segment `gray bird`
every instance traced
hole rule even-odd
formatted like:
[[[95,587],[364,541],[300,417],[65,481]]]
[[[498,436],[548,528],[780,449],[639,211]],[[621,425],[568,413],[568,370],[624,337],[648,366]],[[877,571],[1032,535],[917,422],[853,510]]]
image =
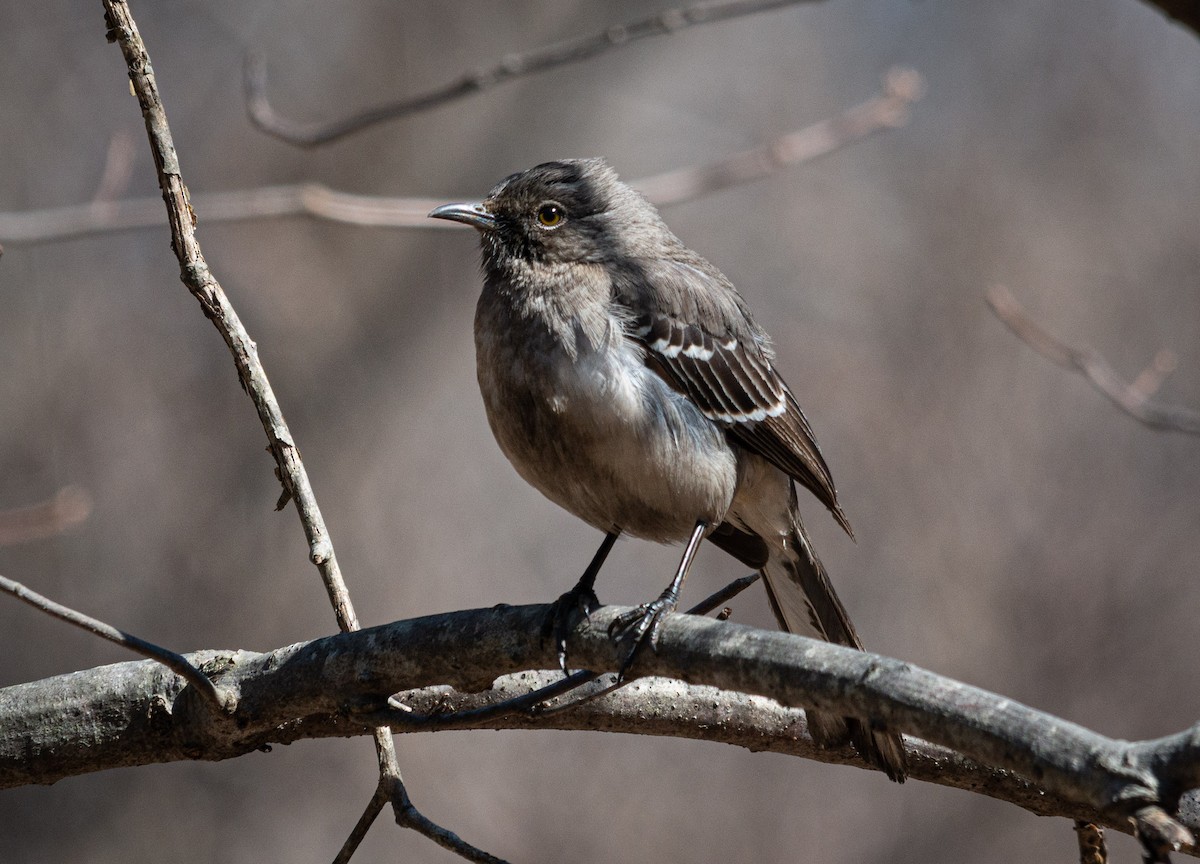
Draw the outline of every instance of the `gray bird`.
[[[480,230],[484,284],[475,316],[477,374],[489,423],[500,448],[522,477],[551,500],[607,535],[577,586],[555,603],[560,659],[565,669],[565,617],[579,606],[586,613],[595,602],[595,575],[621,532],[662,543],[687,542],[672,584],[658,598],[615,621],[611,634],[631,645],[622,674],[645,644],[652,644],[661,618],[676,607],[681,586],[703,537],[762,574],[772,608],[782,629],[861,649],[863,645],[812,546],[798,512],[795,481],[810,490],[848,533],[852,533],[809,423],[777,370],[769,340],[728,278],[676,238],[649,203],[600,159],[549,162],[501,180],[481,203],[441,205],[429,216],[468,224]],[[907,773],[901,737],[860,720],[809,710],[809,728],[815,740],[826,747],[852,741],[860,753],[900,783]]]

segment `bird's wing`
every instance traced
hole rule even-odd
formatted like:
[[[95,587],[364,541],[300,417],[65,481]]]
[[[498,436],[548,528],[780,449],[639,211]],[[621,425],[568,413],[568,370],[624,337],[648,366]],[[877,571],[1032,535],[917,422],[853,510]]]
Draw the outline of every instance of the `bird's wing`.
[[[754,323],[737,291],[720,272],[698,256],[681,259],[661,258],[636,260],[614,280],[614,299],[628,314],[627,336],[645,349],[646,365],[696,405],[710,419],[724,426],[736,443],[765,458],[813,492],[848,533],[853,533],[837,500],[835,487],[810,425],[785,382],[774,368],[767,335]]]

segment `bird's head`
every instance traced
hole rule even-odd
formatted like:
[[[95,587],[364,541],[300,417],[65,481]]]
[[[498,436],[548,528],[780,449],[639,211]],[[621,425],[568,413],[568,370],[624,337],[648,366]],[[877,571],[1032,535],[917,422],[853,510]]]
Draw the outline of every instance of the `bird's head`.
[[[482,202],[447,204],[432,210],[430,217],[466,223],[480,230],[485,264],[487,269],[507,269],[505,265],[599,263],[630,253],[622,239],[632,235],[638,224],[648,220],[658,223],[657,213],[640,195],[619,180],[616,174],[602,159],[550,161],[500,180]]]

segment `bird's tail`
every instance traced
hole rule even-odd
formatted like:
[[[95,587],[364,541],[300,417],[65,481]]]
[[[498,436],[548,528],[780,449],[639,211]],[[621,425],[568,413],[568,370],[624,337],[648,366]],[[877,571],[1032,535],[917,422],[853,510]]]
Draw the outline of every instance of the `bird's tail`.
[[[768,560],[762,571],[770,603],[782,629],[799,634],[819,637],[827,641],[861,650],[863,646],[844,607],[834,590],[824,567],[816,555],[792,500],[792,528],[783,546],[772,549]],[[842,717],[817,710],[806,710],[809,731],[818,746],[839,746],[849,741],[868,760],[884,771],[895,782],[904,782],[907,772],[903,743],[899,734],[885,730],[872,729],[867,721],[853,717]]]

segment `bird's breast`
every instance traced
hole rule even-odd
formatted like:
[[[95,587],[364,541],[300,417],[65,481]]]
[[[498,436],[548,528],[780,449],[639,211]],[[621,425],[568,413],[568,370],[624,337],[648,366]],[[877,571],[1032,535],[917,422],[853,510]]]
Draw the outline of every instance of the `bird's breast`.
[[[721,430],[645,366],[641,347],[626,338],[620,319],[612,315],[567,321],[551,327],[539,316],[524,317],[484,293],[476,314],[477,374],[489,422],[499,445],[521,476],[555,502],[601,530],[622,529],[635,535],[666,542],[685,538],[699,518],[719,522],[728,507],[737,484],[737,456]]]

